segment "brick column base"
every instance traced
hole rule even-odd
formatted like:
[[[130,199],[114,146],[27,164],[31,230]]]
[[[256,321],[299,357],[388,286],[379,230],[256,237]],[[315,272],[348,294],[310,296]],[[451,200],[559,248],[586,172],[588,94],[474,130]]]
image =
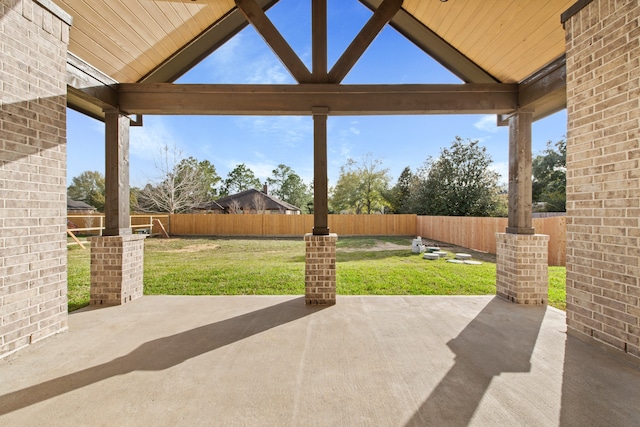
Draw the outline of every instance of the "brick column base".
[[[308,305],[334,305],[336,302],[336,248],[337,234],[321,235],[306,234],[304,238],[306,246],[305,279],[305,303]]]
[[[91,246],[91,270],[90,305],[102,305],[107,306],[120,305],[143,296],[143,275],[144,235],[132,235],[94,237],[90,238]]]
[[[538,234],[532,235],[501,233],[496,233],[497,245],[497,270],[496,293],[500,297],[519,304],[542,305],[547,304],[548,300],[548,246],[549,236]]]

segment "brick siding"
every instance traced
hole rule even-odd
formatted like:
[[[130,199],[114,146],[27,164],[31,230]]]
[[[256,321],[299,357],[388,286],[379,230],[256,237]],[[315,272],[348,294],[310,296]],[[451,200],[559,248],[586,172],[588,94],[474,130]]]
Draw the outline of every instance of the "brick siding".
[[[334,305],[336,302],[336,248],[337,234],[321,235],[306,234],[304,238],[306,249],[305,276],[305,301],[307,305]]]
[[[131,235],[96,237],[90,238],[91,246],[91,276],[90,305],[104,306],[120,305],[143,296],[143,267],[144,245],[145,235]]]
[[[496,267],[497,271],[496,284],[496,294],[505,299],[519,304],[536,305],[545,305],[548,301],[548,249],[549,235],[531,235],[500,233],[496,233],[497,246],[496,251],[497,258]]]
[[[66,193],[66,61],[69,27],[65,22],[32,0],[0,0],[0,267],[0,358],[37,340],[66,329],[67,325]]]
[[[640,140],[640,4],[634,0],[594,0],[565,22],[567,53],[567,102],[568,124],[567,147],[567,322],[570,333],[589,336],[640,358]]]

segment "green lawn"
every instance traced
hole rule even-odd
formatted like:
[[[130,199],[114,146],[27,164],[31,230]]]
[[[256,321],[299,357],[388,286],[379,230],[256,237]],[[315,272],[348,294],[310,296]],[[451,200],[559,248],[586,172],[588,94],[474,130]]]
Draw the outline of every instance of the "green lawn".
[[[304,294],[304,270],[305,248],[302,239],[173,239],[146,239],[145,246],[144,292],[148,295],[160,294],[175,295],[245,295]],[[479,295],[495,293],[496,264],[487,254],[473,254],[483,260],[483,265],[464,265],[449,263],[444,260],[428,261],[410,251],[411,240],[406,238],[353,238],[339,237],[337,245],[337,293],[344,295]],[[89,251],[70,245],[68,252],[69,312],[86,305],[89,299]],[[565,267],[549,267],[549,304],[565,309]]]

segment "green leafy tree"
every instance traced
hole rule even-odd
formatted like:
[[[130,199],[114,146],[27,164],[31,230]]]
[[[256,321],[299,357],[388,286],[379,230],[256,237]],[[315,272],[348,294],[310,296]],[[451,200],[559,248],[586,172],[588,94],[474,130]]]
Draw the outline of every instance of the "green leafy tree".
[[[261,189],[261,183],[252,170],[247,167],[244,163],[243,163],[236,166],[233,170],[228,173],[227,177],[224,181],[221,196],[227,196],[251,189]]]
[[[349,158],[346,164],[341,167],[341,171],[336,185],[333,189],[331,198],[332,210],[337,212],[364,213],[369,214],[377,212],[383,212],[388,207],[388,203],[383,195],[387,192],[390,179],[387,169],[381,169],[382,161],[372,158],[372,154],[368,153],[358,162]]]
[[[438,158],[429,157],[421,171],[423,176],[422,181],[418,186],[416,196],[417,202],[416,213],[428,215],[457,216],[495,216],[502,213],[500,207],[502,205],[500,197],[499,174],[489,168],[492,160],[485,147],[480,146],[478,141],[471,140],[463,141],[460,137],[456,136],[450,147],[442,149]]]
[[[308,208],[309,203],[312,199],[312,194],[309,188],[304,182],[301,177],[294,172],[290,167],[280,163],[277,168],[272,171],[272,177],[267,178],[267,182],[269,186],[269,193],[273,195],[281,200],[298,207],[305,213],[309,213]]]
[[[105,178],[103,174],[97,171],[86,171],[72,179],[72,183],[67,189],[67,195],[70,199],[84,202],[94,207],[100,212],[104,211],[105,199]]]
[[[413,194],[416,188],[418,181],[418,177],[413,174],[410,167],[406,166],[402,171],[395,185],[385,193],[385,198],[389,204],[390,212],[400,214],[413,213],[414,209]]]
[[[566,140],[561,140],[555,143],[555,150],[551,141],[547,141],[547,146],[541,155],[536,156],[533,160],[532,165],[533,180],[532,183],[532,199],[534,203],[542,203],[544,207],[541,209],[549,212],[564,212],[566,209]]]
[[[198,170],[201,181],[198,183],[204,198],[208,200],[215,200],[218,196],[218,192],[217,187],[222,180],[220,176],[217,174],[215,166],[208,160],[199,161],[192,157],[181,160],[177,168],[185,173],[191,170]]]

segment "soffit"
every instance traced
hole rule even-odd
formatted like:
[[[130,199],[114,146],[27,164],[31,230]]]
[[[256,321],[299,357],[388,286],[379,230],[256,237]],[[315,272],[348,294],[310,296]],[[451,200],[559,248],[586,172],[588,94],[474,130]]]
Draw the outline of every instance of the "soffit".
[[[234,0],[110,0],[106,1],[86,0],[54,0],[57,4],[73,17],[73,24],[70,30],[69,51],[86,62],[119,82],[126,83],[137,82],[196,39],[211,26],[231,11],[235,7]]]
[[[175,58],[180,51],[193,44],[207,31],[237,12],[234,0],[112,0],[106,1],[84,0],[53,0],[74,18],[70,33],[69,52],[121,83],[170,81],[191,66],[210,51],[199,47],[200,55],[192,55],[173,67],[171,72],[161,73],[149,78],[152,72]],[[498,81],[507,83],[520,82],[555,59],[563,55],[565,50],[564,33],[559,16],[573,4],[576,0],[447,0],[404,0],[401,12],[440,37],[458,54],[462,54]],[[278,0],[257,0],[261,7],[267,8]],[[236,24],[227,30],[229,37],[241,27]],[[382,0],[360,0],[366,4],[377,4]],[[224,42],[225,38],[219,35],[217,40]]]
[[[403,9],[461,53],[499,81],[506,83],[520,82],[565,53],[565,35],[561,20],[561,14],[569,8],[576,0],[449,0],[445,2],[438,0],[404,0]]]

